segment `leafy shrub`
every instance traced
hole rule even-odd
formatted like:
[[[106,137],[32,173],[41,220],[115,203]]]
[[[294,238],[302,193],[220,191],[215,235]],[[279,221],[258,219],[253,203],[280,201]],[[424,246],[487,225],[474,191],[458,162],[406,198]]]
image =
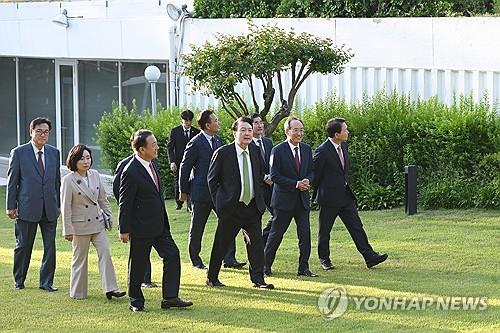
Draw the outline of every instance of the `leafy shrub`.
[[[462,96],[455,104],[448,106],[440,102],[435,98],[411,101],[408,96],[382,92],[359,103],[349,104],[333,94],[300,115],[305,127],[304,141],[314,148],[320,145],[326,138],[325,124],[328,119],[339,116],[347,120],[349,132],[349,150],[351,183],[361,209],[378,209],[395,207],[403,204],[404,190],[404,165],[415,164],[418,170],[418,201],[422,208],[481,207],[500,208],[500,115],[491,110],[487,101],[474,102],[471,96]],[[140,128],[149,128],[156,134],[160,148],[159,162],[162,179],[167,186],[166,195],[171,195],[171,177],[167,158],[166,145],[170,130],[179,123],[180,109],[161,109],[156,119],[147,112],[141,115],[134,110],[120,109],[115,105],[112,112],[104,115],[98,126],[99,143],[102,147],[104,160],[109,168],[114,169],[119,160],[130,154],[129,139],[131,133]],[[233,119],[220,109],[217,113],[221,126],[220,134],[226,144],[233,141],[231,126]],[[274,143],[279,143],[285,139],[281,123],[272,136]]]

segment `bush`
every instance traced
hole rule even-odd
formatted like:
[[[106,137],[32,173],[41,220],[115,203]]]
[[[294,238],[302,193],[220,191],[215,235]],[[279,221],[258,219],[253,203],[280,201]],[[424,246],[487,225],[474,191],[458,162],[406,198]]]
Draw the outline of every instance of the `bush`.
[[[350,170],[353,189],[358,197],[358,205],[364,209],[376,209],[382,207],[391,207],[403,204],[404,185],[403,180],[404,165],[415,164],[418,168],[419,201],[423,208],[452,207],[497,207],[500,200],[499,190],[497,186],[500,167],[500,116],[490,110],[487,100],[474,104],[472,97],[462,96],[453,106],[447,106],[435,99],[411,101],[407,96],[381,92],[370,98],[365,98],[362,103],[349,105],[333,95],[320,102],[312,109],[306,111],[302,117],[306,127],[305,141],[315,147],[326,139],[324,125],[329,118],[340,116],[347,120],[349,131]]]
[[[418,169],[418,203],[424,208],[460,208],[479,207],[500,208],[500,115],[491,110],[486,100],[474,104],[472,97],[462,96],[453,106],[447,106],[435,99],[410,101],[409,96],[380,92],[374,96],[356,104],[349,104],[333,95],[306,110],[300,115],[305,127],[304,141],[314,148],[326,140],[325,124],[328,119],[337,116],[346,118],[349,130],[349,142],[351,183],[361,209],[373,209],[390,208],[402,205],[404,194],[404,166],[414,164]],[[171,176],[169,169],[166,146],[170,130],[179,123],[180,109],[161,109],[155,119],[146,111],[142,116],[135,110],[120,109],[115,105],[112,112],[105,114],[98,126],[99,143],[102,147],[104,160],[107,166],[113,169],[122,158],[130,154],[129,139],[131,133],[140,128],[149,128],[156,134],[160,148],[159,165],[167,197],[171,197]],[[221,126],[220,134],[226,144],[233,141],[231,126],[233,119],[220,109],[217,113]],[[281,123],[272,136],[275,145],[285,139]]]
[[[180,124],[180,114],[182,111],[176,108],[166,109],[159,107],[158,117],[153,117],[149,111],[140,114],[134,106],[130,111],[123,105],[120,109],[117,104],[114,104],[111,112],[105,113],[97,126],[98,144],[102,147],[103,165],[111,170],[115,170],[118,162],[132,153],[130,142],[130,137],[132,133],[142,128],[151,130],[154,134],[157,140],[159,148],[158,164],[161,178],[164,185],[164,190],[166,198],[173,198],[173,179],[168,160],[167,145],[171,128]]]

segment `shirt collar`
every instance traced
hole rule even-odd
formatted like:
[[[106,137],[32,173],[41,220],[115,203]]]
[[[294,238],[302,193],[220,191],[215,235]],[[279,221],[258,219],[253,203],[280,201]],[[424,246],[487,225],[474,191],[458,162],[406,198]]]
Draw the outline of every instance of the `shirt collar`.
[[[300,151],[300,143],[296,146],[295,146],[288,140],[286,140],[291,150],[292,150],[293,152],[296,147],[298,147]]]
[[[45,145],[43,146],[41,150],[36,147],[31,140],[30,142],[33,148],[35,155],[37,155],[39,151],[43,151],[41,152],[45,153],[44,150]]]
[[[185,128],[185,127],[181,125],[183,129],[183,131],[190,131],[191,129],[191,127],[187,128]]]
[[[334,146],[335,150],[337,150],[340,145],[334,142],[332,138],[329,137],[328,139]]]
[[[244,152],[242,151],[246,151],[249,154],[248,146],[246,149],[242,149],[235,141],[235,145],[236,151],[238,156],[242,154]]]
[[[214,136],[212,136],[208,135],[205,131],[202,131],[202,132],[206,139],[210,141]]]
[[[137,154],[134,155],[134,156],[144,167],[148,169],[151,162],[149,162],[143,159]]]

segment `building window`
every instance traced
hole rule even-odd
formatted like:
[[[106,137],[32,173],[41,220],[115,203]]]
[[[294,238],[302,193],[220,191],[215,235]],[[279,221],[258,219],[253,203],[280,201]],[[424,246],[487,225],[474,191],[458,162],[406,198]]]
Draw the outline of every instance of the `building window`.
[[[9,156],[10,150],[16,146],[17,146],[17,119],[16,96],[16,70],[15,59],[11,58],[0,58],[0,84],[0,99],[1,103],[0,122],[0,133],[2,133],[2,139],[0,142],[0,156]]]
[[[133,106],[133,100],[135,100],[137,111],[141,112],[147,109],[151,110],[151,96],[150,85],[144,77],[144,70],[152,63],[145,63],[121,62],[122,80],[121,84],[122,88],[122,104],[131,109]],[[157,99],[163,107],[167,105],[167,65],[155,63],[151,65],[157,66],[161,72],[161,76],[156,86]]]
[[[37,117],[46,117],[50,119],[52,123],[52,131],[49,140],[49,144],[56,146],[55,120],[56,116],[55,99],[55,68],[53,60],[39,59],[30,59],[24,58],[19,60],[19,92],[20,114],[20,136],[22,142],[26,142],[30,139],[28,126],[31,120]]]
[[[80,142],[87,145],[92,149],[93,161],[93,168],[102,168],[101,161],[101,148],[96,142],[96,130],[93,124],[98,124],[104,112],[111,112],[113,102],[118,102],[118,62],[96,61],[78,61],[78,68],[79,112],[79,132]]]

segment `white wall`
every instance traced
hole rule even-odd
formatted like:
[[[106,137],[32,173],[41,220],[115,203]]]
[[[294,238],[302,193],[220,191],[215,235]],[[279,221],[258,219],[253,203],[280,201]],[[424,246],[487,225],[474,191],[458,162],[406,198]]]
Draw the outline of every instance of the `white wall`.
[[[167,60],[170,52],[168,37],[169,28],[174,22],[169,19],[166,13],[167,1],[102,0],[97,1],[86,1],[35,3],[0,3],[0,55],[30,57],[90,59],[119,59]],[[67,29],[58,26],[51,22],[52,18],[59,14],[62,9],[66,9],[69,16],[84,16],[80,18],[69,18],[70,25]],[[184,3],[185,1],[176,0],[168,2],[177,3]]]
[[[312,75],[301,89],[298,98],[299,107],[313,104],[333,91],[350,101],[359,101],[364,94],[370,95],[383,88],[408,93],[413,97],[427,98],[436,94],[443,101],[451,104],[453,93],[471,94],[478,99],[487,94],[492,105],[496,104],[500,96],[500,39],[496,36],[500,28],[500,18],[490,17],[475,18],[393,18],[371,19],[253,19],[256,24],[274,24],[300,32],[304,31],[323,37],[331,38],[339,44],[345,43],[356,54],[342,75]],[[166,14],[166,6],[169,1],[178,5],[188,1],[188,8],[192,10],[192,1],[139,0],[83,1],[32,3],[0,3],[0,56],[89,59],[136,60],[169,60],[170,50],[168,29],[174,24]],[[183,53],[190,52],[189,44],[201,45],[207,40],[214,41],[216,33],[241,34],[247,32],[246,19],[186,19]],[[184,80],[180,80],[181,105],[192,105],[203,108],[209,105],[217,106],[217,101],[197,93],[191,94],[190,85]],[[50,21],[63,8],[68,9],[68,16],[84,16],[70,20],[70,26],[66,29],[57,26]],[[289,80],[285,80],[285,85],[290,84]]]
[[[344,73],[338,76],[328,75],[312,75],[301,89],[298,98],[298,106],[312,105],[318,100],[335,91],[339,96],[351,101],[360,101],[365,93],[369,96],[381,89],[407,93],[414,98],[418,97],[425,98],[436,95],[444,102],[451,103],[454,94],[471,94],[478,100],[487,93],[491,105],[495,106],[500,96],[500,63],[497,58],[500,51],[500,39],[496,36],[500,29],[500,18],[394,18],[372,19],[254,19],[255,24],[275,24],[284,28],[293,28],[298,32],[306,31],[324,38],[332,38],[338,45],[345,44],[356,54],[348,64]],[[215,32],[242,34],[247,32],[247,24],[245,19],[190,20],[186,25],[186,40],[195,45],[200,45],[207,41],[215,41]],[[192,94],[189,86],[184,80],[181,86],[181,100],[184,105],[216,106],[217,102],[198,93]],[[186,44],[183,53],[190,52],[190,47]]]

